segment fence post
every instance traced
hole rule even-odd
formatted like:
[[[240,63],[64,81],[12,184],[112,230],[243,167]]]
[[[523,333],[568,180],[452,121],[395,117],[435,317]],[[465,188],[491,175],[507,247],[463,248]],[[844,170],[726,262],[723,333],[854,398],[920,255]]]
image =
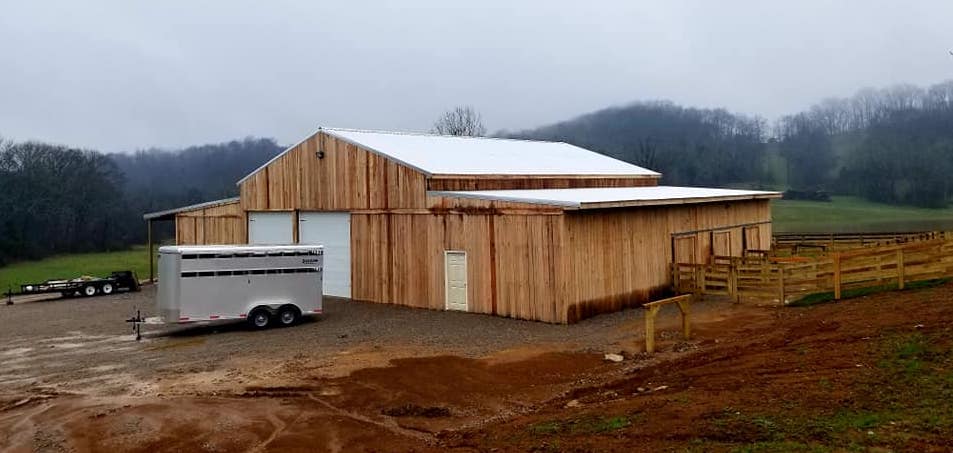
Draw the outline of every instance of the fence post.
[[[698,267],[698,279],[699,281],[696,289],[696,293],[700,298],[705,292],[706,284],[705,267],[703,264]]]
[[[738,272],[737,268],[738,266],[736,258],[731,258],[729,268],[728,285],[729,295],[732,299],[734,303],[740,302],[740,298],[738,294]]]
[[[784,275],[785,269],[782,263],[778,263],[778,269],[779,279],[778,277],[779,285],[779,302],[782,306],[786,304],[785,297],[785,282]]]
[[[904,289],[905,283],[905,277],[904,258],[903,247],[897,250],[898,288],[900,290]]]
[[[841,300],[841,255],[838,251],[833,254],[833,261],[834,273],[833,277],[834,281],[834,296],[835,300]]]

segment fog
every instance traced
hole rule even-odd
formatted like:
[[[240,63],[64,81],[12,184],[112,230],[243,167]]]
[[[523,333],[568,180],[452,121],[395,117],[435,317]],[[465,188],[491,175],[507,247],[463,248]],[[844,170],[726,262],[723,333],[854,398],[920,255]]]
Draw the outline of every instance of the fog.
[[[779,2],[745,1],[725,2],[532,2],[484,1],[468,5],[443,1],[363,2],[218,1],[194,2],[63,1],[25,2],[3,0],[0,19],[0,137],[18,140],[35,139],[114,152],[151,147],[178,147],[255,135],[275,138],[282,143],[292,143],[320,126],[426,131],[441,112],[458,104],[470,104],[482,113],[489,130],[528,128],[561,120],[607,106],[639,100],[664,99],[699,107],[725,107],[732,111],[774,117],[801,110],[825,97],[849,95],[861,87],[906,83],[925,85],[953,77],[953,2],[821,1]]]

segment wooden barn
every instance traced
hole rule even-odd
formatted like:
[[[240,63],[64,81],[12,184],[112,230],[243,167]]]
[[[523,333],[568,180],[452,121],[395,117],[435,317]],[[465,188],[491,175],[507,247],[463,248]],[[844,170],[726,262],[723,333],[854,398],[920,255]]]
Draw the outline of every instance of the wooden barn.
[[[240,197],[146,215],[147,220],[174,219],[178,244],[285,243],[316,243],[325,245],[325,293],[332,296],[434,309],[457,310],[557,323],[573,322],[598,313],[639,305],[670,290],[672,262],[703,262],[713,255],[737,255],[770,247],[770,199],[780,196],[774,192],[658,186],[661,174],[565,143],[323,128],[291,147],[238,182]]]

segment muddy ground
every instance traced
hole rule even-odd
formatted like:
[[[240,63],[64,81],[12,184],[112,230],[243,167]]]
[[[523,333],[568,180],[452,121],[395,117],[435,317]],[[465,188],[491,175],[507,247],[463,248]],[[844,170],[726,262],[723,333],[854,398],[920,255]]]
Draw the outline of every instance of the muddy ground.
[[[811,308],[768,308],[708,301],[697,304],[693,340],[683,342],[677,334],[678,318],[673,309],[661,313],[661,354],[642,355],[642,311],[631,310],[564,326],[328,299],[325,316],[296,327],[255,332],[236,326],[195,327],[148,331],[144,341],[135,342],[122,320],[136,308],[151,308],[153,290],[119,296],[23,303],[0,308],[0,451],[622,451],[772,449],[877,447],[945,451],[952,436],[943,404],[925,404],[953,392],[950,358],[942,352],[950,349],[953,286],[893,293]],[[915,360],[914,375],[907,375],[907,361],[897,371],[889,366],[893,342],[905,347],[906,336],[916,336]],[[627,359],[619,364],[603,361],[604,352],[625,352]],[[880,400],[904,395],[920,403]],[[939,379],[925,383],[916,380],[921,372]]]

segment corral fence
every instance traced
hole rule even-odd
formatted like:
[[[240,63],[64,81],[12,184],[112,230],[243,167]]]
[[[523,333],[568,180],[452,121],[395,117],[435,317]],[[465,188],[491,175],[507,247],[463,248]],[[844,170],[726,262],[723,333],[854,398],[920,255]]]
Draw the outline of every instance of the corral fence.
[[[948,238],[953,239],[949,232],[937,231],[928,231],[926,232],[894,232],[872,233],[775,233],[772,237],[772,251],[777,255],[799,255],[805,252],[814,254],[857,249],[857,248],[872,247],[912,242],[917,242]]]
[[[773,253],[769,255],[739,257],[725,256],[713,256],[707,264],[677,263],[673,265],[673,285],[676,293],[687,293],[728,296],[739,302],[745,300],[773,301],[780,304],[787,304],[810,294],[831,292],[834,299],[840,299],[844,291],[861,288],[890,286],[902,289],[908,282],[928,280],[953,276],[953,233],[930,233],[919,237],[885,239],[894,243],[870,242],[867,246],[840,251],[827,252],[818,256],[778,256]]]

